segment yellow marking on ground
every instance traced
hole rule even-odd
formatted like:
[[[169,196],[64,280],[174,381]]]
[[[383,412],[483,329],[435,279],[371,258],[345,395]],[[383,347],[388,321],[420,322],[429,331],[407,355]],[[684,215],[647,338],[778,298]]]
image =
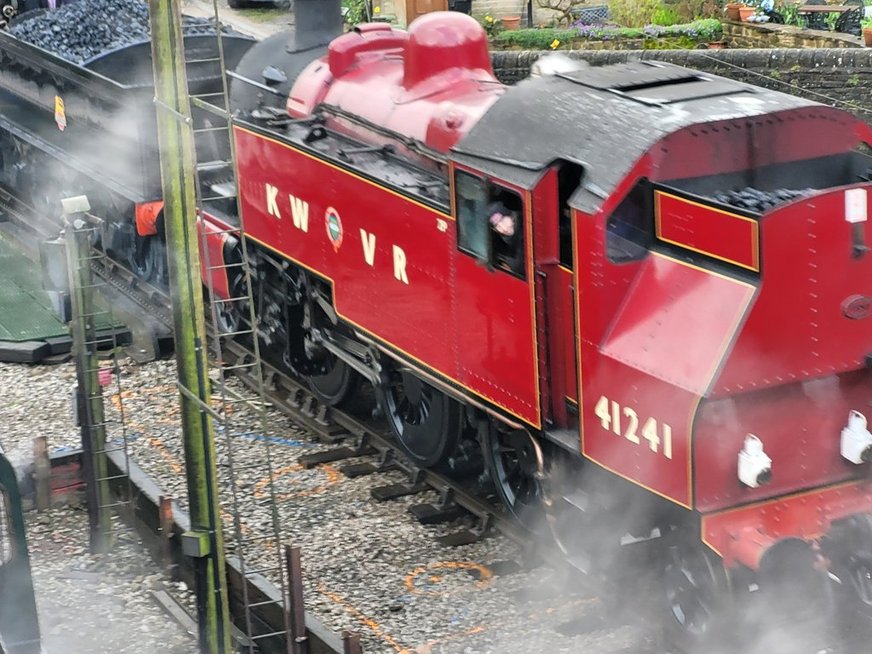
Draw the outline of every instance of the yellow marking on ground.
[[[444,579],[444,574],[439,574],[439,571],[473,570],[479,573],[479,577],[475,584],[476,589],[486,587],[491,581],[493,574],[489,568],[480,564],[466,561],[462,562],[447,561],[434,563],[415,568],[405,576],[404,583],[408,591],[413,594],[433,596],[444,595],[444,591],[423,589],[415,584],[416,579],[425,578],[430,584],[441,583]]]
[[[314,488],[279,494],[275,494],[276,501],[283,501],[295,497],[304,497],[318,494],[325,491],[329,487],[339,482],[341,478],[340,472],[335,468],[329,465],[321,465],[313,470],[325,474],[327,479],[320,485]],[[280,468],[260,480],[254,486],[254,498],[259,499],[266,498],[269,494],[268,485],[283,477],[292,475],[305,469],[301,464],[297,463]]]
[[[401,654],[407,654],[411,651],[404,647],[395,639],[390,634],[386,633],[381,625],[375,620],[365,615],[341,596],[328,590],[325,584],[319,581],[316,585],[317,590],[322,594],[344,609],[364,625],[377,637],[386,643],[396,651]]]

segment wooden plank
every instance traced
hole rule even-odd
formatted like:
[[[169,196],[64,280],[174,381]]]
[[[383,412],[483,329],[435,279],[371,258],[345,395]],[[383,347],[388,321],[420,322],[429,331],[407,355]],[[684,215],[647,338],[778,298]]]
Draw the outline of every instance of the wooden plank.
[[[798,8],[798,13],[845,13],[850,11],[859,10],[859,6],[831,5],[806,5]]]

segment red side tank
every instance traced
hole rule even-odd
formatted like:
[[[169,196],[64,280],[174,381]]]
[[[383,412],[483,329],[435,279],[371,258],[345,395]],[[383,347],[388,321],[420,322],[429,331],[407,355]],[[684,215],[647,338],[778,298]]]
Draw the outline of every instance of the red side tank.
[[[410,25],[408,32],[383,24],[365,24],[337,38],[330,44],[327,56],[314,62],[303,71],[292,88],[287,104],[288,113],[295,118],[309,117],[319,104],[331,105],[379,127],[423,143],[435,150],[445,152],[462,138],[506,89],[494,76],[484,31],[477,21],[464,14],[453,12],[434,12],[420,17]],[[381,143],[388,141],[353,121],[331,118],[331,126],[369,142]]]

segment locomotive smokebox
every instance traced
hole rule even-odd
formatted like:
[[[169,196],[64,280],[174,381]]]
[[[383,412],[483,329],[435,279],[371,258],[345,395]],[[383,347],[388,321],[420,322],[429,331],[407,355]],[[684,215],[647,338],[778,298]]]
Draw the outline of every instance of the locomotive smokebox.
[[[339,0],[296,0],[294,4],[295,30],[277,33],[252,47],[239,62],[230,85],[230,104],[233,111],[245,115],[260,107],[269,106],[277,108],[284,107],[289,92],[300,72],[312,61],[326,54],[328,44],[342,33],[343,22]],[[269,94],[256,84],[264,85],[273,90]]]
[[[342,0],[295,0],[294,5],[295,29],[295,37],[292,51],[297,52],[314,48],[328,44],[332,39],[342,33],[343,23],[340,6]]]

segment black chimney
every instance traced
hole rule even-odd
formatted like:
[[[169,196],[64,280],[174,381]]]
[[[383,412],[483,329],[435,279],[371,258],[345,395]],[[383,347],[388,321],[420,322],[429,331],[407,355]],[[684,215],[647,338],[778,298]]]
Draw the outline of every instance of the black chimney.
[[[294,0],[295,39],[293,51],[297,52],[323,46],[342,33],[343,27],[343,20],[341,12],[341,0]]]

